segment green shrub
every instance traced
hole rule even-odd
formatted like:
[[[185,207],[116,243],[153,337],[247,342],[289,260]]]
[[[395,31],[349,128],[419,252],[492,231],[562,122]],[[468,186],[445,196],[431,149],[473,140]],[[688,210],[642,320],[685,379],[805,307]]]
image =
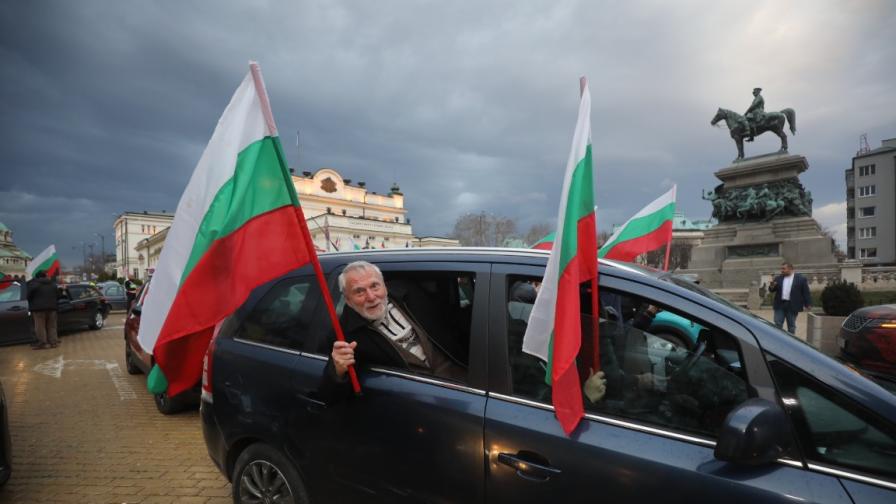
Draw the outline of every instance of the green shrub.
[[[892,291],[866,291],[862,293],[866,306],[886,304],[892,304],[896,303],[896,292]]]
[[[864,300],[861,292],[855,284],[847,282],[844,280],[835,280],[827,285],[821,293],[821,303],[825,314],[832,316],[846,316],[855,310],[864,306]]]

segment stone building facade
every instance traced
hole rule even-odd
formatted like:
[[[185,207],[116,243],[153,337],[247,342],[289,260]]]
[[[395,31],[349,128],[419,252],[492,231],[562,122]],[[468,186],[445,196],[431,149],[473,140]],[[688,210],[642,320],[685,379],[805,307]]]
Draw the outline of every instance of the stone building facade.
[[[0,223],[0,272],[11,276],[24,275],[26,266],[32,258],[30,255],[16,246],[13,240],[13,234],[11,230],[2,223]]]

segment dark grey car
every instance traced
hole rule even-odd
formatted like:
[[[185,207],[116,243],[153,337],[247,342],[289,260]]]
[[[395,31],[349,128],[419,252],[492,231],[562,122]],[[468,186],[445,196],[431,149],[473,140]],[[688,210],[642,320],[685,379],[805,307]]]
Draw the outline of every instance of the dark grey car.
[[[204,365],[201,411],[203,432],[211,458],[232,483],[235,503],[289,496],[297,502],[595,502],[780,502],[863,503],[896,501],[896,397],[774,326],[721,300],[695,284],[623,263],[600,263],[599,364],[607,376],[607,393],[594,402],[584,399],[585,417],[568,437],[556,421],[543,361],[520,351],[532,300],[513,294],[543,277],[548,254],[532,251],[472,249],[418,250],[323,254],[320,259],[339,310],[344,304],[335,279],[346,263],[363,258],[381,267],[387,286],[412,285],[441,318],[439,322],[467,347],[467,379],[456,381],[407,369],[376,366],[358,370],[363,394],[334,400],[320,396],[319,384],[332,342],[332,332],[313,272],[305,267],[257,288],[243,306],[222,324]],[[632,315],[645,305],[653,305],[705,327],[693,348],[680,347],[632,325]],[[577,367],[582,381],[589,375],[595,346],[589,302],[579,316],[583,335]]]
[[[127,301],[126,292],[122,284],[112,281],[97,284],[97,287],[103,295],[111,310],[127,310]]]

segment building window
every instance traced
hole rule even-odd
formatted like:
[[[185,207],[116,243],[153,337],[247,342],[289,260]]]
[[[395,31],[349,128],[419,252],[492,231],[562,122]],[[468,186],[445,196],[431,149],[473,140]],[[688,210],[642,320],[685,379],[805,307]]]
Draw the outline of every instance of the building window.
[[[874,164],[870,165],[862,166],[859,167],[859,176],[865,176],[874,175],[876,171],[876,168]]]
[[[859,229],[859,237],[862,239],[872,238],[876,237],[876,227],[864,227]]]
[[[860,251],[860,258],[863,259],[877,258],[877,253],[876,248],[861,248]]]
[[[859,216],[862,217],[871,217],[875,216],[875,211],[876,207],[874,206],[871,206],[867,207],[861,207],[859,210]]]
[[[874,196],[876,193],[876,185],[869,185],[867,186],[863,186],[859,187],[859,197],[863,197]]]

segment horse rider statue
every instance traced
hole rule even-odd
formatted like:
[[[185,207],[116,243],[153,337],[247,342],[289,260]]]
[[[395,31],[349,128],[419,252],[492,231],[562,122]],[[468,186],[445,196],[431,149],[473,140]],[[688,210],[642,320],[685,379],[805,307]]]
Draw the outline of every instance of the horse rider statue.
[[[760,123],[764,118],[765,114],[764,107],[764,100],[761,94],[762,89],[758,87],[754,88],[752,93],[754,97],[753,101],[744,114],[749,130],[749,138],[745,141],[753,143],[756,132],[756,124]]]

